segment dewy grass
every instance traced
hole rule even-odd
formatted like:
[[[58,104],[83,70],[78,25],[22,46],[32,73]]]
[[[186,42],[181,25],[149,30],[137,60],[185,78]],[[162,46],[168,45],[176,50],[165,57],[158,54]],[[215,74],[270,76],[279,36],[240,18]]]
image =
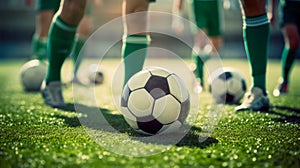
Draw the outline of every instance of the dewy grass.
[[[269,112],[258,112],[248,111],[236,113],[233,105],[226,105],[222,117],[210,137],[200,144],[198,137],[201,133],[202,123],[204,116],[199,115],[188,134],[177,145],[168,147],[165,152],[146,157],[132,157],[115,154],[98,144],[92,137],[88,136],[84,126],[79,122],[79,117],[84,117],[73,111],[54,109],[45,105],[39,93],[24,93],[19,80],[19,69],[23,62],[19,61],[0,62],[0,86],[1,90],[0,103],[0,167],[119,167],[228,167],[300,167],[300,84],[300,79],[296,74],[300,74],[299,61],[295,65],[291,78],[290,91],[287,95],[277,98],[270,96],[272,106]],[[97,133],[100,142],[113,146],[118,141],[123,141],[130,148],[141,151],[160,148],[164,144],[144,143],[127,137],[138,136],[126,123],[110,99],[109,84],[105,83],[99,86],[99,94],[97,98],[102,100],[100,108],[106,118],[120,133],[115,133],[103,130],[89,130]],[[280,65],[278,61],[270,61],[268,68],[268,89],[270,94],[275,86],[280,73]],[[224,66],[229,65],[240,69],[247,79],[248,86],[251,84],[246,60],[224,60]],[[209,108],[209,92],[203,92],[200,98],[200,114],[206,114]],[[67,102],[73,102],[72,86],[66,85],[63,90]],[[109,60],[112,64],[117,64],[120,60]]]

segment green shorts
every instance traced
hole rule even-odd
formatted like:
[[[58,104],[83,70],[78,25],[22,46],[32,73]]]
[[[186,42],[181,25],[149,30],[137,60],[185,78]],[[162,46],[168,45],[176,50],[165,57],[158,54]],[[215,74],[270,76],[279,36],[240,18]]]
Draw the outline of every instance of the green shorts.
[[[44,11],[49,10],[54,12],[54,13],[58,11],[60,6],[61,0],[37,0],[36,3],[36,10],[40,12],[40,11]],[[91,15],[92,11],[92,5],[91,3],[87,3],[87,5],[85,11],[85,15]]]
[[[195,22],[195,23],[199,29],[202,29],[206,31],[209,37],[210,36],[217,36],[221,35],[221,30],[220,15],[220,11],[219,0],[193,0],[193,2],[191,10],[193,11],[192,15],[194,15],[192,17]]]
[[[300,9],[300,2],[294,1],[287,1],[283,6],[282,10],[283,16],[282,14],[281,25],[282,26],[286,25],[284,24],[289,24],[291,23],[297,25],[298,29],[299,32],[300,30]]]
[[[36,10],[39,11],[44,11],[49,10],[54,12],[58,11],[58,8],[59,10],[61,0],[37,0],[36,3]]]

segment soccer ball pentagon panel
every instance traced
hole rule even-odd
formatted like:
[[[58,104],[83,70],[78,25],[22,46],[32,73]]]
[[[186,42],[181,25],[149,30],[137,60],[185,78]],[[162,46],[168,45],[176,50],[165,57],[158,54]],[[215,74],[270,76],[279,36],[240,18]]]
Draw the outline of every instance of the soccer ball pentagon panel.
[[[190,98],[188,90],[181,79],[176,74],[172,73],[165,69],[157,67],[150,67],[139,72],[132,76],[124,87],[121,100],[121,110],[124,117],[128,124],[136,131],[143,134],[150,135],[168,133],[178,130],[179,128],[184,122],[188,115],[190,106]]]
[[[24,64],[21,69],[21,79],[22,85],[25,91],[39,91],[43,80],[44,80],[45,76],[46,76],[47,66],[46,64],[36,59],[29,61]]]
[[[216,103],[234,104],[239,103],[239,102],[243,97],[246,91],[246,84],[244,76],[236,69],[228,67],[224,67],[226,68],[220,68],[214,71],[211,75],[211,77],[209,81],[209,85],[210,91]]]

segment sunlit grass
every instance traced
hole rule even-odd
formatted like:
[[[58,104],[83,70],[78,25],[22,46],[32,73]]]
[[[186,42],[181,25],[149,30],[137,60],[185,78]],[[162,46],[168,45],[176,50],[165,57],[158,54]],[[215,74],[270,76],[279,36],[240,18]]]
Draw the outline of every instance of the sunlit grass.
[[[0,167],[134,167],[266,167],[300,167],[300,84],[300,80],[298,76],[300,72],[299,61],[295,65],[291,78],[290,91],[287,95],[277,98],[270,96],[272,106],[269,112],[256,112],[248,111],[236,113],[233,105],[226,105],[221,118],[210,137],[200,144],[199,139],[205,116],[199,115],[188,134],[176,145],[167,147],[163,144],[147,143],[133,139],[132,136],[137,136],[126,123],[111,100],[111,95],[110,85],[108,81],[96,88],[98,93],[97,99],[101,99],[99,107],[107,120],[122,133],[117,133],[99,129],[87,128],[81,125],[79,121],[85,114],[80,115],[73,111],[54,109],[45,105],[39,93],[24,93],[19,80],[19,69],[24,61],[7,61],[0,63],[0,87],[2,91],[0,98]],[[119,144],[121,140],[128,147],[141,153],[151,150],[158,150],[165,148],[165,152],[146,157],[133,157],[116,154],[106,148],[108,145],[112,148]],[[280,62],[270,60],[268,68],[268,90],[270,94],[277,82],[280,72]],[[248,88],[251,84],[250,74],[246,60],[224,60],[223,65],[237,68],[243,73],[247,80]],[[206,90],[200,97],[200,114],[206,114],[210,107],[211,97]],[[73,103],[73,92],[70,84],[64,87],[64,95],[68,103]],[[68,61],[63,73],[72,74],[68,71],[72,65]],[[112,67],[118,64],[120,60],[108,60]],[[108,67],[104,74],[107,81],[111,76]],[[64,77],[65,82],[70,80],[72,76],[68,75]],[[90,134],[97,136],[98,140],[90,136]]]

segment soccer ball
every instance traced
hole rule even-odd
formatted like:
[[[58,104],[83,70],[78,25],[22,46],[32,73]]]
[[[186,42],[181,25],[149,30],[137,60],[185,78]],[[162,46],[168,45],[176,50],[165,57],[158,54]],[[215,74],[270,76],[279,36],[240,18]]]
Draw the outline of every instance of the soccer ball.
[[[89,77],[91,83],[98,84],[102,84],[104,80],[104,76],[102,72],[100,71],[95,71],[97,72],[92,72]]]
[[[89,74],[89,79],[91,83],[98,84],[102,84],[104,80],[104,76],[102,72],[98,70],[98,65],[96,64],[92,64],[91,66],[90,64],[89,71],[90,69]]]
[[[181,79],[176,74],[172,73],[165,69],[156,67],[149,67],[137,73],[130,78],[123,90],[121,100],[121,110],[124,117],[128,124],[137,132],[148,135],[170,133],[179,129],[184,122],[188,115],[190,106],[190,98],[188,90]]]
[[[246,84],[244,76],[236,69],[228,67],[224,67],[226,68],[220,68],[216,70],[213,72],[209,81],[209,89],[216,103],[234,104],[239,103],[246,91]]]
[[[47,70],[47,65],[44,63],[36,59],[29,61],[24,64],[21,69],[21,79],[22,85],[25,91],[39,91],[42,83],[45,78]]]

